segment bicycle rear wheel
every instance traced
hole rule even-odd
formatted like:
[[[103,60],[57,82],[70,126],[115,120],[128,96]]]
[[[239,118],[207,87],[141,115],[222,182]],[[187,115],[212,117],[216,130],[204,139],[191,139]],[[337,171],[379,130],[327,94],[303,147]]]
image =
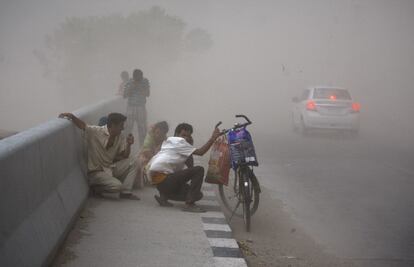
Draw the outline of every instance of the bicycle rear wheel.
[[[224,206],[229,212],[234,213],[234,215],[238,217],[243,218],[243,204],[241,199],[240,201],[240,196],[239,191],[240,189],[238,176],[240,172],[240,167],[235,171],[231,171],[229,175],[229,181],[227,186],[225,185],[219,184],[219,194],[222,202]],[[259,204],[259,200],[260,188],[256,179],[250,178],[252,175],[252,171],[250,171],[248,176],[251,182],[250,191],[250,195],[252,202],[250,206],[250,213],[251,217],[257,210]]]

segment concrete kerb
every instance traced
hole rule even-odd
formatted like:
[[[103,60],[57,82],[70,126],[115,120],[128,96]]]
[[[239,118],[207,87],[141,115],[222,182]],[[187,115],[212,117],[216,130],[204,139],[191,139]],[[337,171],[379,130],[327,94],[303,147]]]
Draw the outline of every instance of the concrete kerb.
[[[0,265],[5,266],[41,266],[46,262],[50,252],[54,250],[55,244],[59,242],[60,236],[65,230],[65,225],[71,220],[76,209],[85,198],[87,193],[87,185],[81,177],[76,183],[69,183],[70,187],[63,187],[59,185],[71,179],[83,176],[81,169],[76,167],[78,161],[74,164],[65,164],[77,157],[75,148],[63,143],[56,147],[56,138],[67,140],[71,135],[71,131],[56,119],[43,124],[6,139],[0,143],[0,170],[2,177],[0,183],[3,190],[1,198],[0,209],[1,217],[6,219],[0,221],[2,232],[1,238]],[[44,152],[53,152],[53,158]],[[73,197],[73,192],[77,192],[76,197]]]
[[[54,119],[36,127],[32,128],[0,141],[0,187],[2,191],[0,205],[0,230],[0,266],[44,266],[48,264],[56,248],[60,244],[85,200],[88,193],[88,187],[85,177],[85,152],[80,134],[69,122],[58,119]],[[120,104],[122,100],[118,97],[73,112],[89,123],[95,124],[100,117],[110,112],[123,110]]]
[[[228,224],[219,204],[215,192],[215,185],[208,184],[204,184],[202,188],[204,196],[208,200],[201,200],[198,202],[200,206],[206,208],[207,212],[201,215],[201,219],[204,231],[212,249],[214,260],[215,267],[247,267],[247,264],[237,242],[233,237],[232,230]]]
[[[233,237],[232,230],[228,223],[221,206],[218,201],[217,190],[218,185],[214,184],[209,184],[204,182],[202,187],[203,195],[204,195],[203,199],[197,202],[201,206],[205,208],[207,212],[201,214],[201,222],[203,226],[204,232],[210,244],[213,254],[215,267],[247,267],[247,264],[243,254],[237,242]],[[203,166],[207,172],[209,156],[207,155],[202,158],[195,158],[195,164]]]

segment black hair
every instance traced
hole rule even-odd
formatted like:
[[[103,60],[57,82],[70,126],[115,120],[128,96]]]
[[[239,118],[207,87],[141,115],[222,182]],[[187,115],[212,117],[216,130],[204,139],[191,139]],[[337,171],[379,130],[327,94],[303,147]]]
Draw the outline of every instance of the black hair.
[[[137,81],[141,81],[143,78],[143,72],[139,69],[135,69],[133,72],[133,80]]]
[[[106,116],[104,116],[100,118],[98,124],[98,126],[102,126],[107,125],[108,119],[108,117]]]
[[[192,135],[193,131],[193,127],[190,124],[186,123],[180,123],[176,128],[174,134],[174,136],[178,136],[178,135],[182,130],[189,131]]]
[[[127,117],[122,114],[118,113],[111,113],[108,115],[107,122],[107,126],[110,127],[113,125],[119,125],[121,123],[126,121]]]
[[[157,122],[154,126],[154,128],[158,128],[159,129],[163,132],[167,133],[169,129],[168,123],[165,121],[160,121],[162,122]]]

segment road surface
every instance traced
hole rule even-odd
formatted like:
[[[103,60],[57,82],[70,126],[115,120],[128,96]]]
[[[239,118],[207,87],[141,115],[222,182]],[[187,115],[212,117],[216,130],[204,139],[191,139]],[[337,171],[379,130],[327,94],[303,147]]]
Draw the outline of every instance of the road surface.
[[[362,135],[357,138],[332,134],[315,134],[305,137],[295,134],[275,134],[256,138],[256,147],[261,165],[255,171],[260,180],[263,191],[258,213],[252,218],[252,233],[245,233],[240,219],[233,219],[231,223],[236,237],[246,249],[246,253],[251,266],[289,266],[385,266],[414,266],[414,147],[406,145],[400,147],[389,144],[383,140]]]

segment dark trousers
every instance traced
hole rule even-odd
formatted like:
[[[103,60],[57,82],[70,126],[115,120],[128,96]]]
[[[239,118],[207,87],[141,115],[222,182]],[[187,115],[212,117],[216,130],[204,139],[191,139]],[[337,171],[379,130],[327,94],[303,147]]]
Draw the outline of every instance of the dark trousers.
[[[163,182],[160,183],[156,186],[161,195],[169,199],[177,201],[184,201],[188,204],[191,204],[201,199],[204,196],[201,192],[201,187],[203,182],[204,172],[204,168],[200,166],[197,166],[178,171],[172,174],[167,175]],[[190,184],[187,183],[190,181]]]

